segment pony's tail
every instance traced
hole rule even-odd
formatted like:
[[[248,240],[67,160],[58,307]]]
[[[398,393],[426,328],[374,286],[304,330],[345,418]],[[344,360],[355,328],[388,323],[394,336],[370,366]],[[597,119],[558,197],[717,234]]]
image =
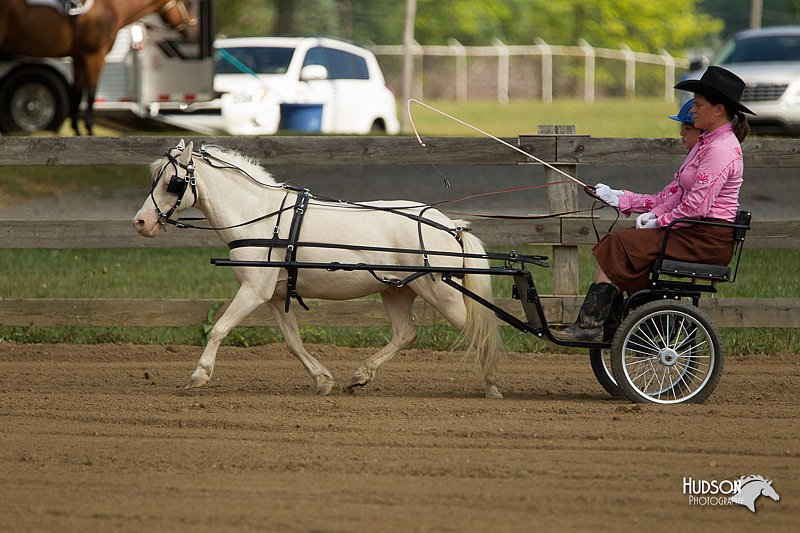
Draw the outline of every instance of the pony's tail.
[[[482,368],[488,386],[499,386],[503,384],[496,367],[496,357],[504,351],[503,343],[499,331],[496,317],[493,311],[465,295],[464,297],[467,313],[467,319],[463,334],[468,346],[464,357],[464,361],[474,357],[474,368]],[[489,301],[493,301],[493,297],[491,285],[491,277],[487,275],[465,274],[462,286]],[[486,253],[482,242],[470,233],[462,230],[457,233],[462,242],[462,247],[465,254],[482,254]],[[464,268],[490,268],[488,259],[465,257],[464,262]]]

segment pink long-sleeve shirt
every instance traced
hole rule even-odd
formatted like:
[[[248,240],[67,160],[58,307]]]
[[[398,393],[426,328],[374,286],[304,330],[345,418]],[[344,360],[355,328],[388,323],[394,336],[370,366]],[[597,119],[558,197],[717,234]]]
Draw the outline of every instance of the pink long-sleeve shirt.
[[[663,190],[656,194],[639,194],[625,190],[623,195],[619,198],[619,207],[622,213],[628,216],[633,212],[651,212],[656,215],[659,226],[663,227],[680,218],[713,218],[734,222],[739,203],[738,199],[743,173],[743,161],[741,147],[730,122],[712,131],[701,134],[696,145],[692,148],[673,179]]]

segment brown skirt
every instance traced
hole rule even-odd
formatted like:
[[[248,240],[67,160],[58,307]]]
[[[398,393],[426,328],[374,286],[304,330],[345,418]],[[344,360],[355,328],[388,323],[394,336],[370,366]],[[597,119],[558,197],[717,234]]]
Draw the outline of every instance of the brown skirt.
[[[604,236],[593,249],[593,253],[600,267],[614,284],[622,290],[632,293],[647,286],[653,262],[658,258],[665,233],[663,229],[641,229],[631,228],[612,232]],[[673,260],[721,265],[727,265],[731,260],[733,253],[732,229],[705,225],[693,225],[671,230],[665,256]]]

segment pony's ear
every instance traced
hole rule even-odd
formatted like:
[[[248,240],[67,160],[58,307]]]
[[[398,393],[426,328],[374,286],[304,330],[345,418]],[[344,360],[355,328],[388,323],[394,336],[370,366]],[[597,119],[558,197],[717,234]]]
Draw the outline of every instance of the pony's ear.
[[[191,158],[193,150],[193,142],[189,142],[188,146],[185,147],[178,157],[179,161],[184,164],[188,164]]]
[[[177,149],[182,151],[185,147],[185,143],[184,139],[180,139],[176,147]]]

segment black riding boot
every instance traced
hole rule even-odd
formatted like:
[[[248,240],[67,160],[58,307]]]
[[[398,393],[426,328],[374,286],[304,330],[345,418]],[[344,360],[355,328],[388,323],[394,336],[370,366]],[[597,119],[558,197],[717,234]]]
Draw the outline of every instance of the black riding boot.
[[[553,332],[554,337],[563,341],[580,341],[601,342],[604,338],[604,325],[607,319],[612,312],[612,307],[620,292],[612,283],[593,283],[590,287],[574,324],[562,331]]]
[[[604,322],[603,331],[603,340],[607,342],[611,341],[623,318],[624,306],[624,295],[622,292],[618,292],[613,302],[609,313]]]

